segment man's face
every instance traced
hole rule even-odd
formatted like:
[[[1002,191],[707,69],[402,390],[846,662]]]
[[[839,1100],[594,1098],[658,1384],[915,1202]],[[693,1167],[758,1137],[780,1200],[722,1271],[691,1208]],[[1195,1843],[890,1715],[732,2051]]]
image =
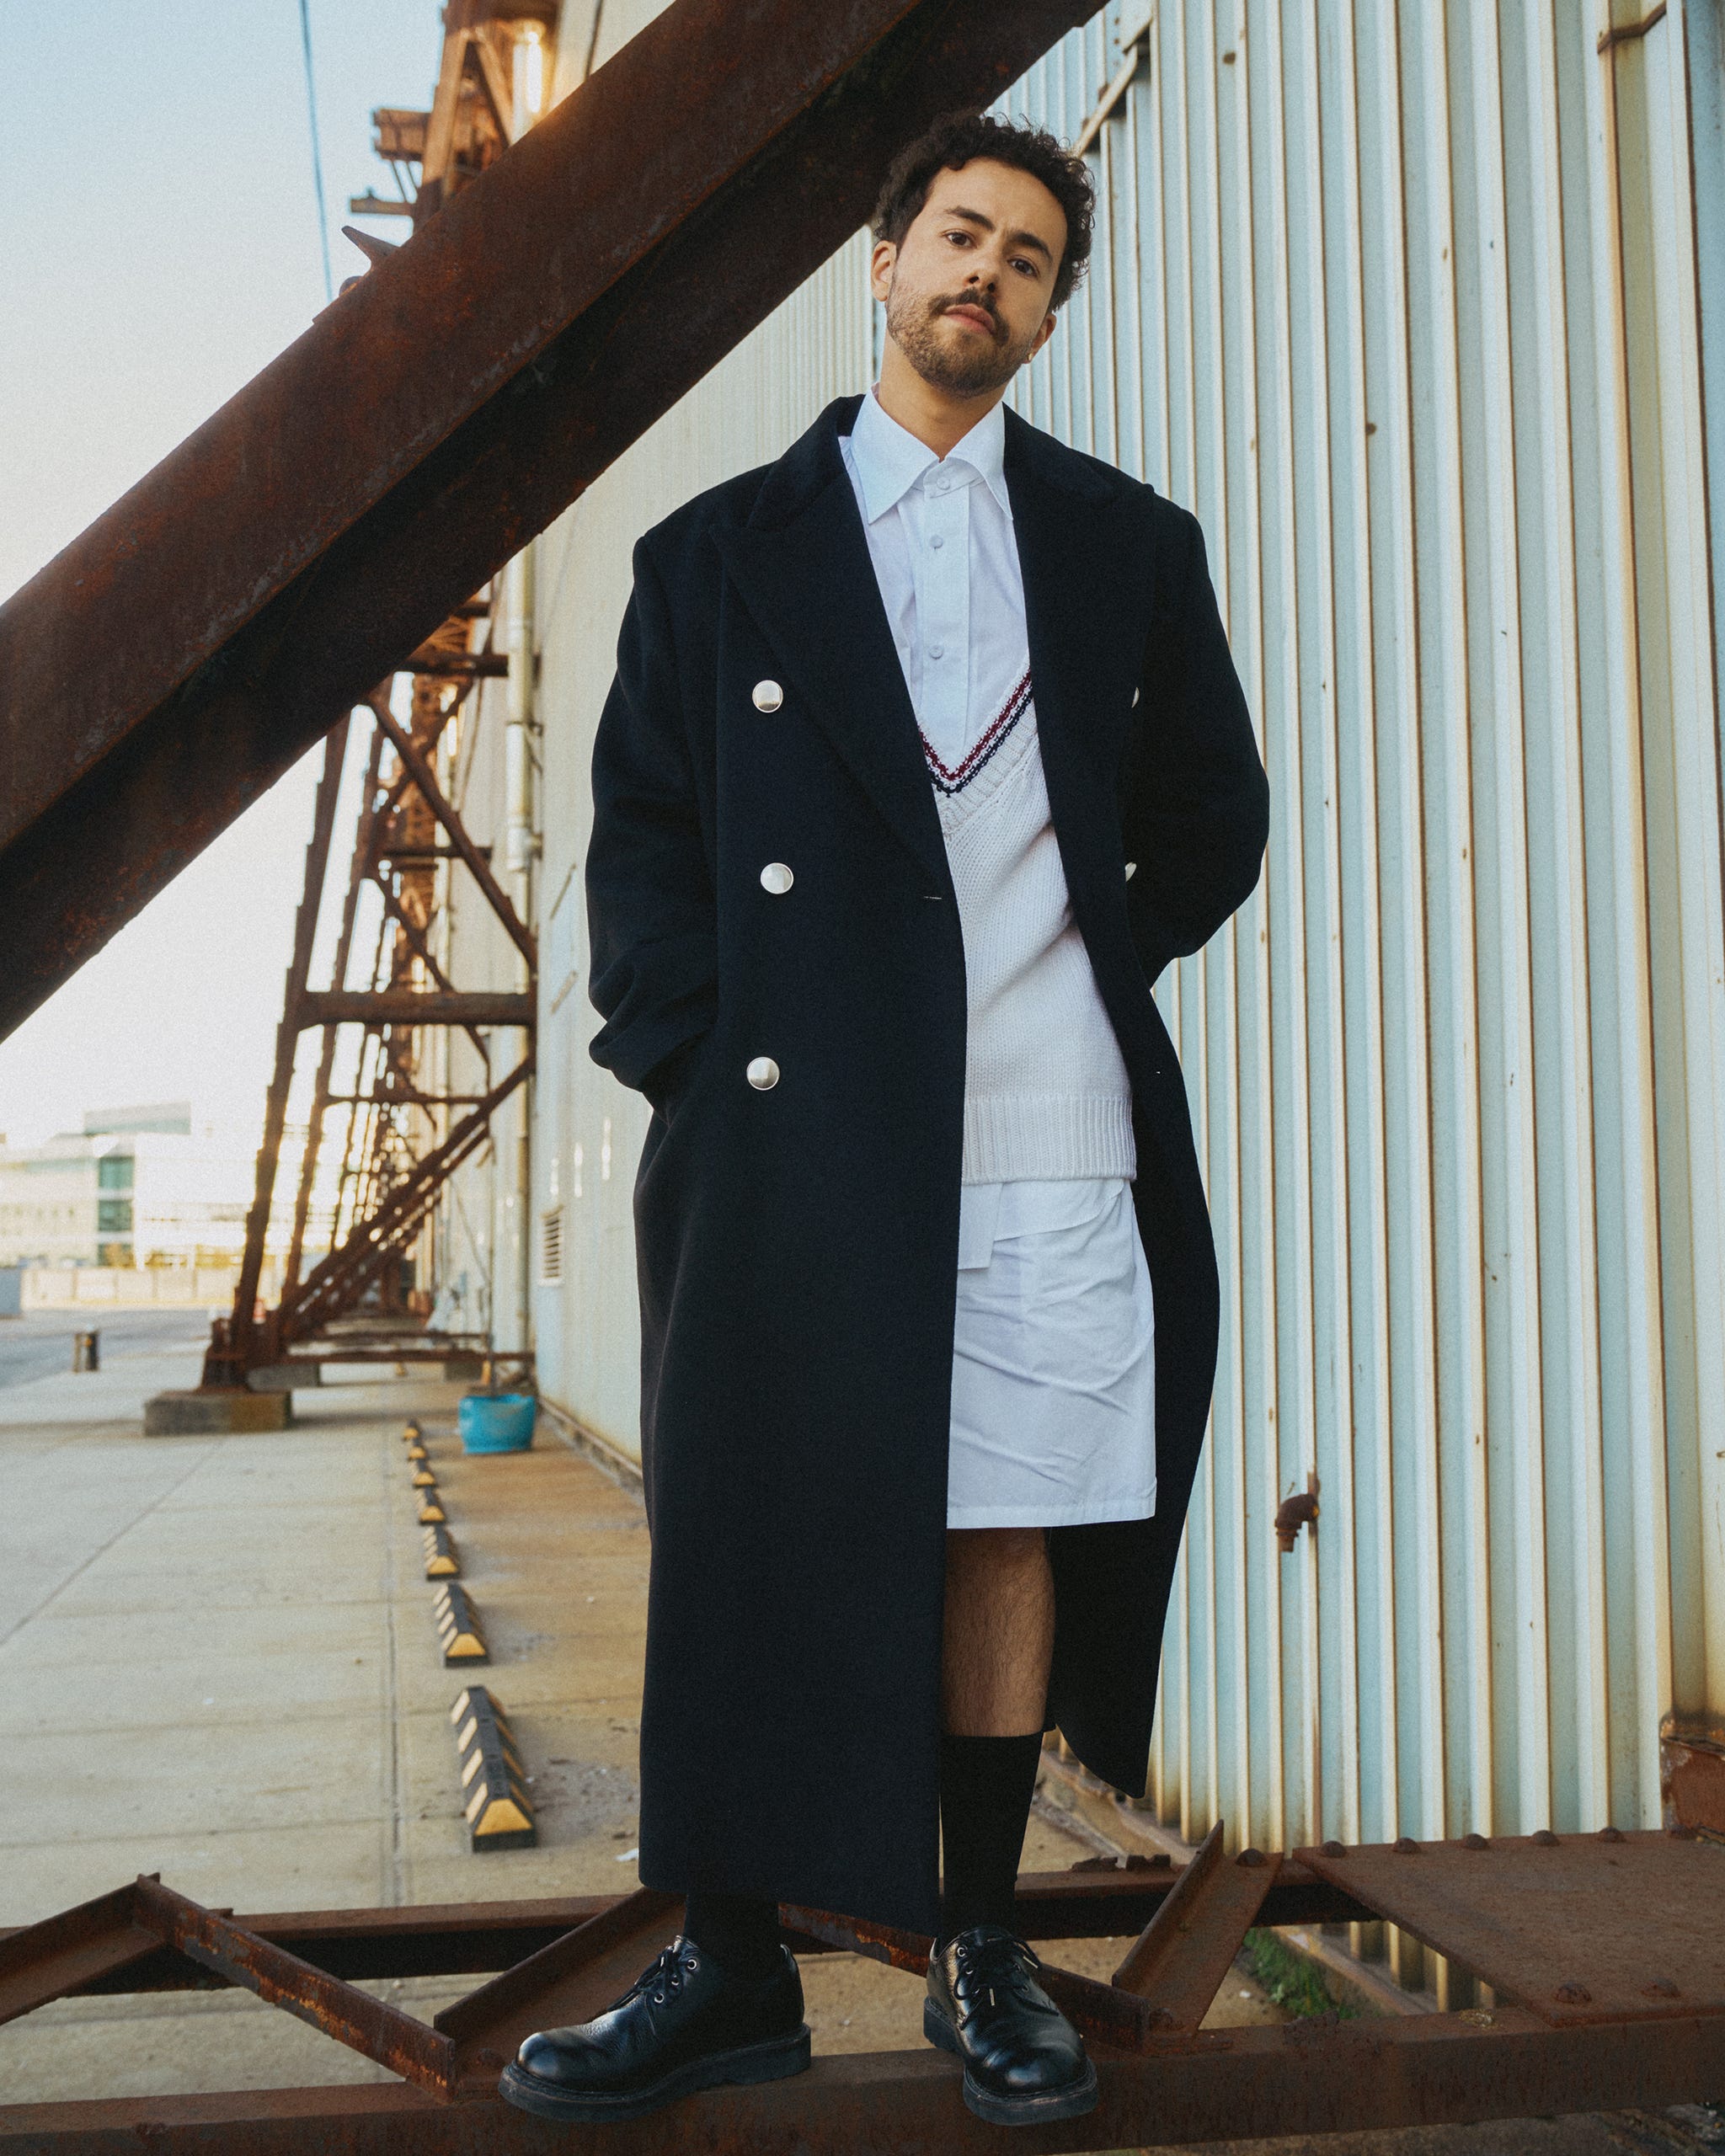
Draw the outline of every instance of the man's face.
[[[1055,195],[1034,176],[990,159],[981,158],[936,175],[925,205],[895,249],[889,241],[877,243],[872,259],[872,290],[887,306],[887,333],[923,380],[953,396],[974,397],[1002,387],[1053,333],[1050,299],[1066,237],[1065,216]]]

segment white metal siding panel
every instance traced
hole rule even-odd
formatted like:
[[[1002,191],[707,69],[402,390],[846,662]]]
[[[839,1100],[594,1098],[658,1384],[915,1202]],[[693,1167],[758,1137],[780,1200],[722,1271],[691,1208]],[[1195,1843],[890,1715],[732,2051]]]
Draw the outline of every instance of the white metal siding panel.
[[[1722,1706],[1720,1436],[1722,1086],[1717,702],[1680,16],[1602,56],[1596,21],[1541,0],[1292,11],[1215,0],[1160,13],[1146,67],[1095,147],[1103,200],[1096,273],[1014,398],[1027,416],[1135,470],[1196,510],[1276,793],[1265,882],[1235,924],[1159,990],[1186,1068],[1220,1246],[1225,1334],[1212,1424],[1167,1637],[1151,1799],[1188,1834],[1224,1813],[1242,1841],[1653,1820],[1660,1713]],[[1030,74],[1007,105],[1071,136],[1117,56],[1095,23]],[[1322,1524],[1279,1561],[1266,1509],[1316,1466]]]

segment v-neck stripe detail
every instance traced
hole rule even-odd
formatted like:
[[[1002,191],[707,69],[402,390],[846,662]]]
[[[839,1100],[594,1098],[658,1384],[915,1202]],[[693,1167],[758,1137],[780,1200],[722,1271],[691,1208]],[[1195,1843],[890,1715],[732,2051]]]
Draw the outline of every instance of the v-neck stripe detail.
[[[1031,704],[1033,693],[1031,672],[1026,670],[999,710],[957,766],[948,766],[942,760],[927,735],[919,727],[919,736],[932,784],[937,792],[950,798],[966,788],[1004,744]]]

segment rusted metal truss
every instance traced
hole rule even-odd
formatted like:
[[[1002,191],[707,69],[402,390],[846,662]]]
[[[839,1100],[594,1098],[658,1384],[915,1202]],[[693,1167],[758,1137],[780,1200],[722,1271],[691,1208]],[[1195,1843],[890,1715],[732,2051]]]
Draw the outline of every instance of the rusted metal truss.
[[[203,1374],[206,1386],[233,1386],[260,1364],[280,1368],[321,1330],[388,1281],[420,1237],[447,1179],[487,1142],[492,1117],[531,1075],[537,946],[435,774],[437,749],[467,691],[457,675],[425,668],[414,679],[412,723],[403,728],[379,691],[363,707],[375,725],[329,989],[308,984],[349,728],[345,718],[329,736],[317,798],[242,1262],[232,1315],[216,1323]],[[430,943],[444,878],[463,865],[521,958],[526,986],[519,990],[461,992],[448,978]],[[322,1034],[287,1264],[279,1306],[258,1319],[256,1304],[299,1041],[314,1028]],[[350,1109],[336,1210],[327,1254],[301,1278],[312,1196],[331,1093],[338,1029],[345,1023],[365,1028]],[[420,1073],[419,1041],[428,1027],[463,1027],[489,1075],[492,1027],[518,1029],[524,1046],[510,1068],[481,1094],[450,1097],[429,1089]],[[377,948],[368,988],[347,985],[360,893],[368,887],[382,900]],[[391,856],[398,832],[421,839],[435,828],[448,838],[449,867]],[[435,648],[466,652],[470,609],[441,628]],[[386,749],[398,768],[386,779]]]
[[[1683,1833],[1532,1838],[1225,1855],[1219,1828],[1184,1867],[1140,1859],[1020,1879],[1017,1923],[1033,1941],[1116,1937],[1130,1941],[1110,1985],[1044,1964],[1044,1982],[1082,2030],[1098,2064],[1102,2102],[1090,2116],[1039,2132],[1039,2149],[1096,2150],[1706,2101],[1725,2086],[1725,1849]],[[0,2022],[71,1994],[241,1985],[403,2077],[398,2086],[333,2087],[0,2107],[0,2150],[82,2156],[147,2142],[163,2156],[230,2145],[264,2156],[308,2151],[448,2156],[546,2148],[547,2130],[498,2100],[497,2075],[526,2033],[600,2011],[675,1933],[681,1905],[664,1894],[236,1919],[208,1910],[149,1879],[0,1940]],[[953,2063],[937,2053],[909,2051],[820,2059],[807,2076],[762,2089],[717,2090],[602,2134],[603,2147],[622,2153],[692,2148],[754,2156],[910,2156],[996,2148],[999,2136],[963,2109]],[[1200,2025],[1250,1926],[1375,1921],[1393,1920],[1492,1984],[1494,2004],[1457,2014],[1209,2031]],[[799,1954],[849,1950],[920,1973],[927,1940],[789,1906],[781,1916]],[[366,1979],[502,1970],[427,2024],[357,1988]],[[598,2147],[598,2139],[572,2132],[558,2146]]]
[[[676,0],[619,53],[357,281],[260,375],[0,609],[0,916],[8,923],[0,1034],[10,1030],[380,680],[422,648],[442,622],[864,221],[891,155],[943,109],[986,104],[1094,6],[1087,0]]]

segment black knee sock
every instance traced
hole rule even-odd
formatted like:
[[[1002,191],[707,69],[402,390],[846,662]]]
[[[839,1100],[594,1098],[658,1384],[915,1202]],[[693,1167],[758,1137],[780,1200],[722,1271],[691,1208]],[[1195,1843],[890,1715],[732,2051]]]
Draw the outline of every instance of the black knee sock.
[[[759,1980],[772,1975],[779,1965],[780,1935],[778,1906],[776,1901],[724,1893],[695,1892],[687,1895],[683,1932],[729,1975],[745,1980]]]
[[[975,1925],[991,1923],[1013,1929],[1016,1881],[1041,1749],[1040,1733],[1008,1737],[957,1736],[943,1733],[940,1753],[940,1790],[943,1856],[941,1943]]]

